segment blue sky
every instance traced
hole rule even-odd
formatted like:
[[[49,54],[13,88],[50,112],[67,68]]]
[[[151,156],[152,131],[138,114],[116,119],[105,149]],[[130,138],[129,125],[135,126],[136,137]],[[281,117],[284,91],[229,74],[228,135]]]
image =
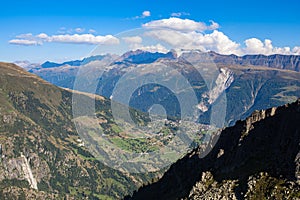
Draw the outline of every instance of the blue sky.
[[[298,52],[298,48],[292,51],[294,47],[300,46],[300,14],[299,10],[300,3],[297,1],[264,1],[260,0],[248,1],[209,1],[191,0],[187,1],[169,0],[156,0],[106,1],[95,1],[91,0],[79,1],[38,1],[34,0],[20,1],[3,1],[1,3],[0,21],[1,29],[0,46],[0,60],[5,61],[28,60],[34,62],[42,62],[46,60],[60,61],[79,58],[87,55],[98,44],[87,44],[67,42],[50,42],[44,42],[38,45],[19,45],[9,41],[20,39],[20,35],[30,33],[34,36],[43,33],[49,36],[58,35],[91,34],[95,36],[99,36],[114,35],[124,31],[140,27],[144,24],[165,19],[169,19],[173,16],[179,19],[189,19],[194,22],[198,23],[203,22],[209,25],[211,20],[219,24],[217,32],[226,35],[230,40],[240,45],[238,50],[231,52],[256,53],[284,52],[275,48],[291,47],[291,53]],[[257,40],[249,41],[249,47],[247,50],[243,49],[245,45],[245,41],[250,38],[255,38],[261,41],[267,47],[269,43],[265,43],[265,39],[271,40],[273,50],[260,50],[254,45],[259,44]],[[207,50],[215,50],[216,49],[222,52],[220,44],[217,48],[211,45],[203,47]],[[214,30],[204,30],[208,32],[200,34],[209,34]],[[143,16],[143,11],[149,11],[149,13]],[[215,33],[215,38],[220,36]],[[181,23],[178,19],[176,22]]]

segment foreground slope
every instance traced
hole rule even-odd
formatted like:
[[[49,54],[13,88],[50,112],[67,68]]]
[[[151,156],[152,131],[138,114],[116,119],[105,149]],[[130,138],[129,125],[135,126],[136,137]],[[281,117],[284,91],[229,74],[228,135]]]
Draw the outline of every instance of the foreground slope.
[[[133,177],[107,167],[95,159],[87,150],[77,134],[72,121],[72,93],[54,86],[38,77],[25,71],[21,68],[13,64],[5,63],[0,63],[0,199],[80,199],[84,198],[93,199],[119,198],[133,190],[144,181],[142,177]],[[97,104],[107,121],[111,118],[109,100],[99,97],[97,100]],[[107,124],[109,130],[109,124]]]
[[[190,199],[300,199],[300,149],[299,145],[300,139],[300,98],[295,103],[289,104],[279,107],[255,112],[244,121],[239,121],[232,127],[227,128],[222,131],[219,139],[211,152],[205,158],[199,158],[201,150],[197,149],[190,153],[173,165],[158,182],[151,184],[140,189],[134,193],[133,197],[127,197],[127,199],[179,199],[183,198]]]

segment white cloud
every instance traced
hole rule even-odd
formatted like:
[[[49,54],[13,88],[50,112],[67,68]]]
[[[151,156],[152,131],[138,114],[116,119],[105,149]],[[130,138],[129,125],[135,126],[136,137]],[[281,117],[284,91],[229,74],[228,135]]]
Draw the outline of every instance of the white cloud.
[[[223,33],[219,31],[216,30],[212,32],[214,33],[204,35],[204,39],[203,46],[208,50],[212,50],[222,54],[240,54],[239,46],[240,46],[239,44],[229,39],[230,38]]]
[[[168,43],[172,48],[177,49],[198,49],[204,51],[215,51],[224,54],[240,54],[239,48],[239,44],[229,39],[226,35],[219,31],[215,30],[209,34],[200,33],[195,31],[187,32],[182,32],[174,30],[163,30],[157,29],[159,30],[152,30],[146,33],[147,36],[153,37],[161,41]]]
[[[187,32],[194,31],[198,31],[202,32],[208,30],[214,30],[218,28],[219,26],[218,24],[212,21],[211,20],[211,25],[206,25],[205,23],[201,22],[197,22],[193,20],[187,19],[182,19],[174,17],[170,17],[172,18],[152,21],[142,25],[144,28],[161,29],[172,29],[178,31]]]
[[[115,37],[111,35],[101,36],[95,36],[92,34],[84,34],[78,35],[80,34],[75,34],[71,35],[68,34],[64,35],[55,35],[48,37],[47,41],[50,42],[66,43],[79,44],[106,44],[104,45],[118,44],[119,42],[119,40]]]
[[[41,33],[36,36],[36,37],[40,39],[47,39],[49,36],[48,35],[44,33]]]
[[[166,53],[170,51],[164,47],[164,46],[160,44],[155,44],[157,45],[142,46],[136,48],[136,49],[140,49],[146,51],[155,53],[156,52]]]
[[[215,30],[219,28],[220,28],[219,24],[215,22],[212,20],[208,21],[212,24],[210,25],[208,30]]]
[[[297,46],[293,48],[292,52],[296,54],[300,54],[300,47],[298,46]]]
[[[41,45],[41,43],[37,41],[24,39],[13,39],[9,41],[9,44],[17,45],[30,46],[37,45]]]
[[[139,36],[133,36],[131,37],[124,37],[122,38],[126,43],[131,44],[137,44],[142,43],[142,38]]]
[[[147,36],[153,37],[162,42],[169,44],[171,48],[178,49],[198,49],[202,51],[214,51],[223,54],[234,54],[238,55],[251,54],[262,54],[266,55],[275,54],[300,54],[300,47],[295,47],[291,49],[290,47],[274,47],[271,40],[267,39],[263,41],[256,38],[251,38],[244,41],[245,46],[244,47],[238,43],[232,40],[226,35],[222,32],[218,30],[219,24],[213,21],[209,21],[212,23],[209,26],[204,23],[188,19],[182,19],[173,17],[171,18],[152,21],[143,25],[144,28],[149,29],[146,33]],[[207,33],[208,30],[214,30],[211,33]],[[174,16],[179,14],[175,12]]]
[[[172,18],[151,21],[142,25],[145,29],[145,34],[120,38],[126,43],[131,50],[140,49],[155,52],[164,52],[168,51],[165,47],[176,49],[198,49],[202,51],[214,51],[223,54],[234,54],[238,55],[251,54],[263,54],[267,55],[274,54],[300,54],[300,47],[274,47],[270,39],[266,39],[262,41],[256,38],[250,38],[244,41],[242,45],[232,40],[225,34],[217,29],[219,28],[219,24],[211,20],[209,25],[207,25],[203,22],[196,21],[189,19],[182,19],[174,17],[170,17]],[[48,35],[45,33],[41,33],[37,35],[30,33],[22,34],[9,41],[10,44],[19,45],[24,45],[28,46],[33,45],[41,45],[48,42],[78,44],[88,44],[97,45],[101,44],[106,45],[110,45],[119,44],[119,39],[111,35],[104,35],[104,36],[92,34],[94,30],[90,29],[88,34],[66,34]],[[150,16],[151,12],[144,11],[139,18],[143,17]],[[153,38],[155,43],[149,43],[149,41],[154,42],[147,39],[143,40],[144,36]],[[178,16],[181,14],[172,13]],[[61,28],[61,30],[66,30],[66,28]],[[82,29],[76,31],[84,31]],[[143,44],[144,42],[148,44]]]
[[[87,29],[79,27],[75,28],[70,28],[62,27],[56,32],[59,34],[74,34],[76,33],[81,34],[85,32],[94,33],[96,33],[96,31],[92,29]]]
[[[190,13],[184,12],[175,12],[170,14],[172,15],[170,16],[175,17],[188,16],[190,15]]]
[[[23,39],[28,38],[32,38],[33,36],[33,34],[31,33],[24,33],[26,34],[17,35],[16,38],[20,38]]]
[[[294,47],[292,51],[290,47],[275,47],[272,45],[272,41],[268,39],[265,39],[264,42],[256,38],[252,38],[245,40],[245,46],[246,46],[243,50],[244,54],[262,54],[266,55],[277,54],[299,54],[300,52],[300,47]]]
[[[143,17],[147,17],[151,16],[151,12],[149,11],[143,11],[142,15]]]
[[[41,45],[45,42],[67,43],[74,44],[85,44],[100,45],[98,44],[107,45],[119,44],[119,39],[111,35],[100,36],[100,35],[96,36],[92,34],[74,34],[72,35],[68,34],[54,35],[50,36],[44,33],[39,34],[35,36],[31,35],[30,36],[29,38],[29,34],[23,35],[23,38],[19,39],[14,39],[9,41],[10,44],[23,45]]]
[[[75,28],[75,31],[78,33],[82,33],[86,30],[83,28]]]
[[[92,34],[97,32],[97,31],[93,29],[89,29],[89,33],[93,33]]]
[[[162,45],[158,43],[159,44],[147,45],[146,46],[142,44],[143,40],[143,38],[139,36],[131,36],[129,37],[123,37],[122,40],[126,43],[128,44],[128,49],[133,50],[138,50],[138,49],[150,52],[158,52],[167,53],[169,50]]]
[[[151,15],[151,12],[147,10],[145,10],[145,12],[144,10],[140,16],[136,16],[132,18],[128,18],[130,19],[134,19],[132,20],[138,19],[142,19],[148,17],[152,16]]]

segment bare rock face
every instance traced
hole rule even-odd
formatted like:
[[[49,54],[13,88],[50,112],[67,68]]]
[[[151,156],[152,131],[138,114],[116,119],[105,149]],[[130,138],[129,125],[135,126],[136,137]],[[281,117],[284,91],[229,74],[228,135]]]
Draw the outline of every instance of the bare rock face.
[[[202,101],[202,102],[199,103],[197,107],[200,111],[204,112],[208,111],[208,108],[224,93],[226,89],[228,89],[233,82],[234,80],[234,75],[232,71],[230,69],[226,68],[220,68],[220,72],[215,81],[215,85],[210,91],[203,94],[202,93],[202,97],[205,99],[208,99],[207,102]]]
[[[291,181],[285,181],[275,178],[271,176],[267,173],[266,172],[262,172],[258,174],[259,175],[249,177],[247,183],[248,189],[246,193],[242,196],[246,199],[266,199],[264,198],[273,199],[296,199],[298,195],[295,195],[295,191],[299,190],[299,186],[293,182]],[[265,194],[267,190],[269,194]]]
[[[244,121],[238,121],[235,126],[224,129],[221,134],[218,141],[210,153],[204,158],[199,157],[200,148],[195,150],[175,163],[170,168],[159,181],[139,189],[132,197],[126,199],[236,199],[299,199],[300,183],[299,185],[300,151],[299,143],[300,141],[300,98],[296,102],[276,108],[272,108],[264,111],[256,111]]]
[[[10,113],[12,114],[6,114],[2,115],[2,119],[3,123],[8,124],[13,124],[15,122],[17,114],[14,112]]]
[[[194,185],[193,188],[188,196],[189,197],[187,197],[183,199],[189,199],[196,200],[200,199],[209,200],[216,200],[214,199],[226,200],[228,199],[235,200],[237,199],[234,193],[234,188],[237,183],[237,180],[235,180],[223,181],[222,183],[218,183],[215,179],[214,181],[213,175],[209,172],[203,172],[201,178],[201,180]]]

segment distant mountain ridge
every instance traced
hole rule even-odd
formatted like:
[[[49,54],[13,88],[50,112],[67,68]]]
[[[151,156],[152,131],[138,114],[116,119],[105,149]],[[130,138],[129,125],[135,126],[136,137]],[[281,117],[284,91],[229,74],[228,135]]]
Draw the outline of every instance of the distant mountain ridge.
[[[138,64],[145,63],[150,63],[154,62],[159,59],[176,59],[177,57],[177,55],[175,51],[171,51],[167,53],[151,52],[149,52],[141,50],[137,50],[135,51],[129,51],[125,53],[121,56],[119,60],[122,62],[122,61],[126,61],[132,63]]]
[[[263,66],[272,68],[292,70],[300,72],[300,55],[286,55],[278,54],[268,55],[258,54],[239,56],[233,54],[229,55],[225,55],[221,54],[212,51],[208,53],[212,60],[216,63],[226,64],[233,65],[244,65]],[[129,51],[125,53],[120,57],[125,60],[130,61],[134,63],[143,63],[141,62],[149,63],[153,62],[159,58],[177,58],[176,51],[173,50],[165,54],[165,53],[154,52],[149,52],[141,50],[134,51]],[[79,66],[94,60],[103,59],[103,54],[98,56],[93,56],[82,59],[84,60],[79,60],[67,61],[62,63],[58,63],[47,61],[45,63],[41,64],[42,68],[48,68],[57,67],[65,65],[75,66]]]
[[[104,59],[102,58],[106,55],[99,55],[95,56],[92,56],[85,58],[81,60],[77,60],[69,61],[61,63],[58,63],[47,61],[40,66],[43,68],[50,68],[62,66],[67,65],[74,66],[78,66],[83,65],[92,61],[99,60]]]
[[[210,51],[208,53],[213,61],[218,64],[235,65],[247,66],[248,65],[257,66],[261,66],[273,68],[291,70],[300,72],[300,55],[286,55],[278,54],[268,55],[258,54],[238,56],[233,54],[229,55],[225,55]],[[120,56],[120,60],[127,61],[134,63],[150,63],[160,58],[164,58],[175,59],[177,55],[176,51],[172,50],[169,53],[149,52],[141,50],[136,50],[134,51],[129,51]],[[72,66],[80,66],[89,62],[97,60],[101,60],[106,55],[96,55],[94,56],[87,57],[81,60],[73,60],[60,63],[55,62],[47,61],[41,64],[33,63],[28,62],[30,61],[15,61],[14,63],[28,70],[35,69],[37,70],[43,68],[55,68],[67,65]]]
[[[177,54],[174,50],[167,53],[153,53],[140,50],[126,52],[120,57],[110,55],[90,57],[80,61],[74,61],[66,62],[61,64],[45,63],[45,68],[40,67],[29,70],[31,72],[39,76],[53,84],[61,87],[73,89],[74,81],[79,70],[83,63],[87,63],[104,59],[111,59],[112,63],[108,66],[101,66],[101,69],[94,70],[104,70],[101,79],[99,76],[99,82],[95,93],[110,98],[114,88],[117,83],[122,76],[131,70],[145,64],[148,65],[160,63],[170,67],[174,67],[188,79],[191,78],[197,94],[200,98],[204,93],[205,83],[201,81],[201,77],[194,77],[198,73],[192,70],[192,64],[187,61],[183,57],[187,55],[200,62],[206,62],[211,63],[220,69],[224,69],[228,68],[232,76],[230,80],[234,80],[231,84],[226,87],[227,99],[229,103],[227,111],[228,115],[226,121],[227,123],[232,125],[237,119],[243,119],[250,114],[256,109],[263,109],[269,107],[276,106],[296,100],[300,95],[300,83],[299,60],[300,56],[276,55],[267,56],[259,55],[248,55],[240,57],[235,55],[223,55],[212,52],[205,53],[200,51],[182,51],[185,53]],[[175,101],[168,99],[162,99],[166,96],[171,95],[167,92],[162,90],[156,90],[156,94],[148,91],[153,91],[153,88],[139,88],[133,95],[131,106],[142,111],[147,112],[149,107],[154,103],[160,103],[162,100],[166,106],[172,105]],[[48,67],[51,65],[55,65],[55,67]],[[152,74],[157,73],[153,70]]]
[[[247,55],[241,56],[233,55],[224,55],[213,52],[209,52],[210,57],[214,60],[215,63],[220,63],[230,65],[244,65],[263,66],[273,68],[289,70],[296,71],[300,72],[300,56],[298,55],[283,55],[279,54],[269,55],[261,55],[263,54],[255,55]]]

